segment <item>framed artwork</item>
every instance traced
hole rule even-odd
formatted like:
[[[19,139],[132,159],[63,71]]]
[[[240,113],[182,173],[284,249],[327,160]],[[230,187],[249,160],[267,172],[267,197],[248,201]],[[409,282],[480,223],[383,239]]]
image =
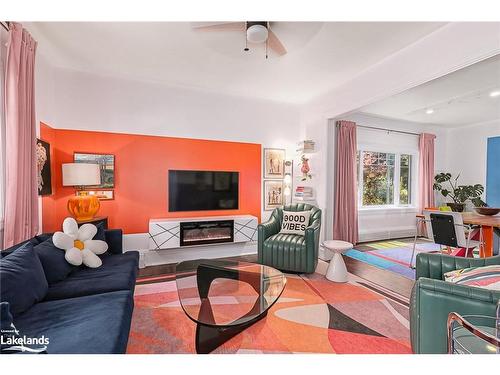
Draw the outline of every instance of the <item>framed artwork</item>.
[[[284,185],[282,180],[264,180],[264,210],[267,211],[272,210],[275,208],[283,206],[283,201]]]
[[[264,179],[280,179],[284,177],[285,149],[276,149],[264,148],[264,156],[263,160],[264,164]]]
[[[99,200],[113,200],[114,198],[114,190],[84,190],[90,195],[96,195]],[[74,195],[78,195],[78,191],[74,193],[76,194]]]
[[[74,163],[96,163],[100,165],[101,175],[101,184],[96,186],[96,187],[104,189],[110,188],[114,188],[114,155],[108,154],[98,154],[86,153],[74,152]]]
[[[37,176],[38,194],[43,196],[52,194],[51,177],[50,143],[37,139],[36,142],[36,149],[37,171]]]

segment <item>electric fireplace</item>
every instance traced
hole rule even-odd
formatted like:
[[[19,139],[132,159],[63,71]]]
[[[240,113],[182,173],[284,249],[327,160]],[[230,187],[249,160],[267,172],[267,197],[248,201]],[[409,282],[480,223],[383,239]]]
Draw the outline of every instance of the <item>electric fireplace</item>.
[[[184,222],[180,222],[180,246],[187,246],[209,244],[234,242],[234,220],[219,220],[217,221],[206,221]]]

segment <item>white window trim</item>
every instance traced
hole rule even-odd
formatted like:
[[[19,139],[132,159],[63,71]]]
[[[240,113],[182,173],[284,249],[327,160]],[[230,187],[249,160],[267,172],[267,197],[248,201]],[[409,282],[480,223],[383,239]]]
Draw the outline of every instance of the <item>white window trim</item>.
[[[418,205],[418,196],[417,192],[418,184],[418,164],[419,152],[415,150],[388,149],[388,148],[377,146],[358,146],[358,151],[360,154],[360,163],[363,152],[375,152],[395,154],[394,175],[394,204],[388,205],[376,205],[364,206],[362,203],[362,191],[361,187],[363,186],[363,169],[361,164],[358,173],[358,182],[359,182],[357,191],[358,207],[358,211],[367,212],[392,212],[397,211],[416,212]],[[402,154],[411,155],[411,204],[405,205],[399,204],[400,172],[400,157]]]

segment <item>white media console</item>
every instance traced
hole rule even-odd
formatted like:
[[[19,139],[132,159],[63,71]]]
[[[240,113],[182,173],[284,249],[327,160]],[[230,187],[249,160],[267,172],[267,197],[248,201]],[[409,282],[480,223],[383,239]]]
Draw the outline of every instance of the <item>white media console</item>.
[[[180,218],[151,219],[149,222],[149,249],[153,250],[172,249],[184,247],[201,246],[213,244],[236,243],[248,242],[257,240],[257,229],[258,221],[257,217],[250,215],[237,215],[233,216],[220,216]]]

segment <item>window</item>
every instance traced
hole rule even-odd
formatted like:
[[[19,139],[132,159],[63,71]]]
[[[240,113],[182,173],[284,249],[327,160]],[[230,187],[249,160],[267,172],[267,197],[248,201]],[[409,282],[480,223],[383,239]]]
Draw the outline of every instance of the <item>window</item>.
[[[360,207],[389,206],[409,206],[413,204],[412,191],[413,178],[412,171],[414,158],[412,154],[381,152],[362,150],[358,151],[358,195]]]

